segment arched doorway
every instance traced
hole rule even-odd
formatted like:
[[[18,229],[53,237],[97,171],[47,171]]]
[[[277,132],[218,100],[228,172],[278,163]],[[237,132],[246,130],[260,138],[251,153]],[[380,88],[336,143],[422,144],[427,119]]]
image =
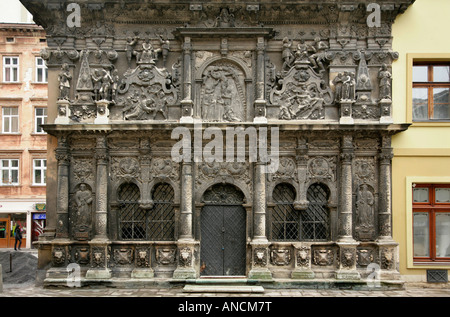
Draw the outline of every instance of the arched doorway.
[[[203,198],[204,206],[201,212],[201,242],[200,255],[201,267],[200,272],[201,276],[241,276],[246,274],[246,212],[242,205],[244,201],[244,195],[239,189],[232,185],[226,184],[218,184],[213,186],[204,193]]]

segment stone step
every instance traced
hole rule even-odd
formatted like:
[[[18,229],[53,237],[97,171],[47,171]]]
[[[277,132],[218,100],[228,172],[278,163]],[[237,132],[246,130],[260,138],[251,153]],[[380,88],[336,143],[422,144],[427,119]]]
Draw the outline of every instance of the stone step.
[[[197,284],[193,285],[189,284],[183,288],[183,292],[188,293],[264,293],[264,288],[261,286],[236,285],[215,285]]]

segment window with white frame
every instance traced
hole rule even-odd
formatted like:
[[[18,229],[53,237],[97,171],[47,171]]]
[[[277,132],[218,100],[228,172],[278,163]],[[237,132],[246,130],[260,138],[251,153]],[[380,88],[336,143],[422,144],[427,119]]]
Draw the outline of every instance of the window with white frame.
[[[1,174],[0,185],[18,185],[19,183],[19,160],[17,159],[1,159],[0,162],[1,162],[0,167]]]
[[[18,133],[19,131],[19,116],[18,107],[3,107],[2,110],[2,133]]]
[[[33,159],[33,185],[45,185],[46,183],[46,179],[47,161],[46,159]]]
[[[47,108],[35,108],[35,133],[45,133],[45,132],[41,126],[41,125],[46,124],[47,120]]]
[[[19,57],[5,56],[3,58],[3,81],[6,82],[19,82]]]
[[[48,81],[48,70],[45,61],[40,57],[36,57],[36,82],[39,83],[47,83]]]

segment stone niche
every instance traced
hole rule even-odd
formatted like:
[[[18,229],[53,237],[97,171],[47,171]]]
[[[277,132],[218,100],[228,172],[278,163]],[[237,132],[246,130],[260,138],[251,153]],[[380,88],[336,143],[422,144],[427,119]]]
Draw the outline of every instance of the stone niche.
[[[392,64],[399,57],[392,49],[391,28],[396,16],[404,12],[413,0],[396,0],[380,5],[380,25],[372,28],[367,24],[369,0],[341,1],[291,1],[287,4],[270,1],[201,1],[191,4],[181,1],[72,1],[70,9],[65,1],[21,0],[35,19],[47,31],[48,47],[40,53],[49,67],[49,119],[45,129],[52,137],[48,171],[47,226],[39,241],[40,270],[46,285],[61,285],[71,281],[66,268],[76,264],[82,283],[153,283],[161,278],[183,283],[206,275],[237,276],[268,283],[281,279],[296,285],[337,281],[368,285],[374,276],[384,286],[399,286],[397,243],[392,239],[391,190],[391,136],[406,129],[408,125],[392,124]],[[206,151],[214,133],[216,142],[226,145],[228,129],[245,132],[230,148],[243,151],[245,159],[227,161],[227,152],[212,162],[198,156],[197,137],[204,138],[200,150]],[[272,170],[256,154],[261,150],[252,138],[262,134],[270,148],[278,147],[277,169]],[[173,151],[181,142],[172,135],[182,127],[183,143],[195,147],[180,161],[174,160]],[[213,250],[219,236],[233,252]],[[216,227],[228,213],[235,215]]]

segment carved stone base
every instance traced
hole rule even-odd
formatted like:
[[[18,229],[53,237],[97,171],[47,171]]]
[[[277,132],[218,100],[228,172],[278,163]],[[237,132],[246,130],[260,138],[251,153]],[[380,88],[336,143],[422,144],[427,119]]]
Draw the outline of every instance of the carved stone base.
[[[86,279],[109,279],[112,277],[111,270],[106,268],[91,268],[93,269],[89,269],[86,273]]]
[[[294,269],[296,270],[292,271],[291,276],[292,279],[313,279],[315,278],[315,274],[312,270],[302,269]]]
[[[192,268],[178,268],[174,271],[173,275],[173,279],[194,279],[198,276],[196,276],[196,271]]]
[[[358,271],[354,270],[338,270],[335,274],[335,278],[339,280],[360,280],[361,278],[360,274]]]
[[[131,273],[131,277],[134,278],[138,279],[149,278],[154,278],[154,271],[150,268],[135,268]]]

